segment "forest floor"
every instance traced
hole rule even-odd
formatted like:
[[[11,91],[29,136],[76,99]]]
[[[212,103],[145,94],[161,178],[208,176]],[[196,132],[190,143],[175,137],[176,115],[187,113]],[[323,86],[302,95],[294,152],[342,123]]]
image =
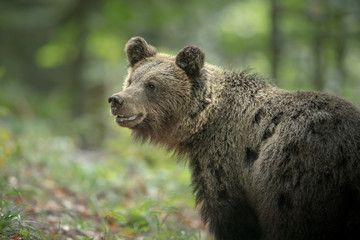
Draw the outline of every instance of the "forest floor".
[[[208,239],[206,228],[200,221],[191,192],[189,172],[184,164],[177,164],[174,156],[150,145],[141,146],[132,141],[127,131],[121,130],[121,136],[105,143],[104,150],[89,150],[79,149],[74,138],[53,135],[52,131],[40,123],[32,123],[18,129],[7,126],[0,127],[0,239],[76,239],[80,240],[117,239]]]

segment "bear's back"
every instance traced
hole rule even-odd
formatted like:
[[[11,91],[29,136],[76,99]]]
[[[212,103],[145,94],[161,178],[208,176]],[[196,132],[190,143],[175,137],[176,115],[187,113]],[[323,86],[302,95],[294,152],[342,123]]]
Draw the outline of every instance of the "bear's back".
[[[355,226],[359,220],[360,212],[360,194],[359,190],[360,180],[360,111],[355,105],[341,98],[322,93],[301,91],[295,92],[280,91],[280,92],[261,104],[254,116],[255,122],[262,130],[258,151],[258,157],[252,165],[251,185],[250,194],[256,199],[260,223],[270,239],[342,239],[344,232],[352,236],[359,236],[359,231],[355,228],[350,230],[350,225]],[[291,227],[292,231],[285,230]]]

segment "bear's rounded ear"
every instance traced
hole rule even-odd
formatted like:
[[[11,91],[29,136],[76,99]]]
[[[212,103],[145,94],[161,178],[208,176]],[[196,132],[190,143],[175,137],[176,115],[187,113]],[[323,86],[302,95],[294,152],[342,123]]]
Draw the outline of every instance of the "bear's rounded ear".
[[[156,53],[156,49],[152,46],[147,43],[143,38],[139,37],[132,37],[127,43],[125,47],[125,51],[127,55],[129,63],[130,63],[131,67],[132,67],[138,62],[148,57],[154,56]]]
[[[194,46],[189,46],[184,48],[177,54],[176,59],[176,65],[178,66],[185,71],[186,74],[190,77],[195,77],[199,75],[200,74],[200,70],[203,68],[205,59],[205,55],[203,51],[199,48]]]

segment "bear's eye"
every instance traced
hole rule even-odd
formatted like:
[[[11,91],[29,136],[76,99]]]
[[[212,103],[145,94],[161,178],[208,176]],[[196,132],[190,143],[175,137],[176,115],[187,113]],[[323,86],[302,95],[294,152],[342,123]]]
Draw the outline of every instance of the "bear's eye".
[[[153,83],[149,83],[146,85],[148,89],[153,91],[154,89],[155,91],[155,85]]]

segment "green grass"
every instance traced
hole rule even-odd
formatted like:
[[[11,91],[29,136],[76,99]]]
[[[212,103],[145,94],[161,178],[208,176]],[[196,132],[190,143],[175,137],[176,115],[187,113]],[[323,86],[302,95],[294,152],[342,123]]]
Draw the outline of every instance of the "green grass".
[[[184,164],[176,164],[176,157],[157,146],[139,144],[131,140],[129,131],[112,125],[107,131],[107,138],[95,149],[80,149],[77,136],[67,136],[58,134],[52,125],[47,121],[36,119],[11,119],[12,121],[0,121],[0,194],[2,201],[0,224],[1,224],[0,235],[15,239],[140,239],[206,239],[206,234],[202,234],[202,226],[194,208],[194,201],[191,193],[189,172]]]
[[[23,214],[23,205],[14,205],[2,199],[0,207],[0,239],[45,239],[49,239],[40,230],[33,226],[32,221],[26,219]]]

